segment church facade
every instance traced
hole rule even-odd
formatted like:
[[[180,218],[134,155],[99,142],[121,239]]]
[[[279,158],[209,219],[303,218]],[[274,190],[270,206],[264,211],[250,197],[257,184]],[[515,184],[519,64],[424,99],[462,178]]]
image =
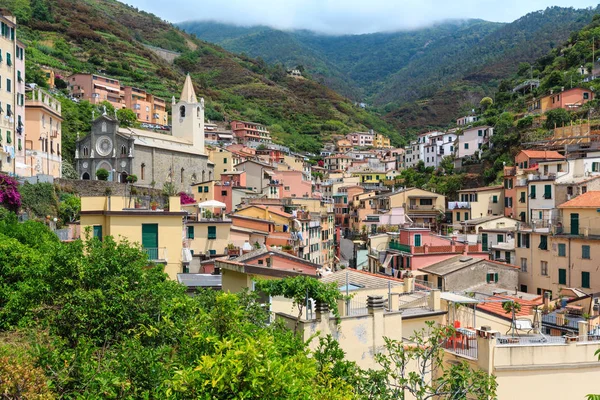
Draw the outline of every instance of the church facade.
[[[213,164],[205,153],[204,142],[204,99],[198,101],[194,91],[190,76],[187,75],[179,102],[172,101],[172,132],[168,134],[133,128],[119,127],[116,116],[102,115],[93,121],[90,134],[77,140],[75,153],[76,169],[80,179],[96,179],[96,172],[102,168],[110,172],[110,181],[125,182],[128,175],[135,174],[138,179],[137,184],[162,188],[166,182],[172,182],[178,191],[188,191],[193,184],[214,178]]]

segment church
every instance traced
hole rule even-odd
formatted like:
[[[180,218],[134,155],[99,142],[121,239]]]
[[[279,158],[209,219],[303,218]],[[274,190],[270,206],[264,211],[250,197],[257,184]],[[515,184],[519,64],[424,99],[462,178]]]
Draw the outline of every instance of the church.
[[[117,182],[126,182],[127,176],[136,174],[138,185],[162,188],[165,183],[172,182],[178,191],[188,191],[191,185],[214,178],[214,165],[205,153],[204,144],[204,98],[198,102],[191,78],[187,74],[178,104],[173,97],[171,134],[167,134],[140,129],[120,127],[116,116],[107,115],[106,111],[92,122],[92,129],[90,134],[82,138],[78,138],[75,147],[75,164],[80,179],[96,179],[96,171],[102,167],[110,173],[109,180]]]

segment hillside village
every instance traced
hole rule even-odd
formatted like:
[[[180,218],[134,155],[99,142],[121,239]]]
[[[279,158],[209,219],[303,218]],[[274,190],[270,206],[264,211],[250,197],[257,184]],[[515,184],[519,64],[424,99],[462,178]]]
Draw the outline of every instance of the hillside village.
[[[24,47],[16,18],[5,11],[0,18],[0,146],[0,172],[18,180],[22,188],[51,182],[56,188],[68,188],[80,198],[78,217],[68,221],[21,208],[19,220],[41,219],[65,243],[113,237],[139,244],[149,261],[163,266],[169,279],[183,285],[190,296],[202,288],[234,293],[255,290],[256,279],[311,278],[336,285],[345,298],[337,302],[342,321],[336,326],[333,315],[308,297],[298,324],[298,305],[281,296],[261,296],[271,319],[296,327],[305,341],[317,332],[335,337],[348,358],[364,368],[377,367],[375,355],[384,345],[383,336],[402,341],[431,321],[455,329],[443,346],[446,362],[460,361],[496,377],[498,399],[525,398],[524,392],[536,392],[528,398],[581,398],[596,391],[600,365],[594,353],[600,346],[600,274],[595,258],[600,256],[600,133],[588,104],[596,99],[589,85],[566,87],[535,96],[533,91],[541,82],[532,80],[509,89],[527,99],[527,112],[516,115],[512,124],[525,118],[533,128],[547,125],[553,110],[589,115],[574,122],[556,121],[544,137],[510,145],[519,147],[487,187],[477,178],[450,192],[408,185],[406,171],[423,171],[443,177],[455,174],[483,174],[485,152],[493,151],[497,127],[489,123],[484,106],[447,124],[452,128],[423,132],[403,147],[393,147],[389,137],[374,130],[331,135],[319,154],[295,151],[277,141],[265,124],[246,120],[212,121],[205,115],[206,105],[189,73],[180,83],[180,96],[168,99],[123,83],[105,73],[79,73],[63,77],[68,86],[60,92],[54,82],[60,71],[45,69],[49,90],[27,82]],[[93,107],[90,132],[78,132],[71,157],[74,177],[64,177],[61,102],[89,102]],[[590,71],[582,67],[581,80],[589,83],[597,78],[595,63]],[[291,79],[304,80],[296,69]]]

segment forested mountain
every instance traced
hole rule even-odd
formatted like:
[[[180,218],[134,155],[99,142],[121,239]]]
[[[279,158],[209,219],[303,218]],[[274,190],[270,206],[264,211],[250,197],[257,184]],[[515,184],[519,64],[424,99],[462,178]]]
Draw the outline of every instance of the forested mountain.
[[[597,9],[580,9],[552,7],[543,11],[533,12],[509,24],[492,23],[480,20],[450,21],[412,31],[358,35],[331,36],[304,31],[281,31],[266,27],[237,27],[209,22],[185,22],[178,26],[202,39],[217,43],[232,51],[262,58],[269,63],[281,63],[287,67],[302,65],[317,79],[351,97],[385,108],[389,112],[386,118],[400,128],[445,125],[462,109],[471,109],[474,99],[480,98],[496,86],[497,80],[514,72],[520,62],[531,62],[568,38],[570,34],[590,22]]]
[[[1,5],[18,18],[18,37],[26,43],[27,81],[45,85],[39,66],[52,67],[63,78],[75,72],[100,73],[120,80],[123,84],[136,86],[167,99],[179,95],[185,74],[190,73],[196,87],[196,92],[206,98],[207,118],[218,121],[240,118],[255,121],[269,126],[277,139],[297,150],[318,151],[321,139],[333,133],[346,133],[352,130],[374,129],[390,136],[398,143],[402,139],[393,129],[373,112],[361,109],[329,88],[309,79],[298,80],[287,77],[285,70],[245,56],[235,55],[218,46],[201,41],[153,15],[114,0],[4,0]],[[63,103],[63,111],[68,118],[62,129],[67,153],[77,131],[84,133],[89,129],[90,110],[73,110],[73,104]],[[152,51],[152,46],[180,53],[173,62],[166,61]],[[59,80],[63,88],[67,85]]]

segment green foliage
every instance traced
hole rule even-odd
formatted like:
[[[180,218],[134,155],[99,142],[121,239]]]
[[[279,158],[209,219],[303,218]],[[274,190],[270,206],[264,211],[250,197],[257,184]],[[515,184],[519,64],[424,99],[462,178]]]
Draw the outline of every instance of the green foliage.
[[[428,327],[414,333],[408,340],[412,345],[407,346],[406,343],[385,338],[386,346],[386,351],[376,355],[376,360],[387,373],[385,376],[386,398],[404,399],[408,397],[423,400],[433,398],[464,399],[469,398],[483,400],[494,398],[497,386],[495,377],[479,369],[472,369],[466,361],[454,363],[445,363],[443,345],[448,338],[454,334],[453,328],[442,326],[434,326],[434,322],[427,322]],[[416,365],[416,372],[406,367]]]
[[[548,129],[553,129],[556,127],[561,127],[569,123],[571,119],[570,113],[566,110],[561,108],[550,110],[545,113],[546,118],[545,127]]]
[[[352,389],[348,383],[310,356],[307,344],[277,323],[266,325],[267,314],[253,293],[230,294],[212,291],[201,291],[194,298],[186,295],[184,287],[168,279],[160,266],[149,265],[145,253],[138,247],[123,241],[117,243],[110,237],[82,242],[62,243],[44,225],[33,222],[19,224],[14,215],[0,220],[0,328],[15,337],[19,337],[16,327],[27,327],[29,334],[21,338],[25,343],[19,357],[12,357],[10,365],[2,363],[3,378],[17,371],[32,390],[59,398],[242,398],[255,399],[300,398],[347,399],[352,397]],[[4,337],[0,341],[0,360],[6,347],[14,354],[14,345],[3,347]],[[24,367],[35,373],[30,379]]]
[[[488,97],[484,97],[480,102],[479,104],[483,111],[484,111],[488,108],[493,104],[493,102],[492,98]]]
[[[81,201],[80,197],[72,194],[65,193],[61,196],[59,208],[59,218],[65,223],[70,223],[74,222],[79,219],[79,215],[81,210]]]
[[[132,127],[136,125],[137,121],[137,117],[135,113],[131,110],[127,108],[123,108],[118,110],[117,111],[117,116],[119,123],[120,126],[127,127]]]
[[[96,176],[98,180],[105,181],[107,181],[110,173],[106,169],[102,168],[99,168],[96,172]]]
[[[35,216],[40,218],[44,218],[47,216],[57,216],[59,211],[59,202],[53,185],[49,183],[42,183],[30,184],[26,182],[25,184],[20,186],[19,191],[21,193],[22,207],[23,210],[31,213]]]
[[[325,284],[314,278],[305,276],[298,276],[296,277],[288,277],[278,280],[256,280],[256,289],[272,296],[281,296],[293,300],[293,306],[298,309],[298,313],[295,330],[297,329],[298,322],[302,316],[304,307],[308,298],[312,299],[317,303],[326,304],[336,317],[340,318],[337,301],[343,298],[335,283]]]

